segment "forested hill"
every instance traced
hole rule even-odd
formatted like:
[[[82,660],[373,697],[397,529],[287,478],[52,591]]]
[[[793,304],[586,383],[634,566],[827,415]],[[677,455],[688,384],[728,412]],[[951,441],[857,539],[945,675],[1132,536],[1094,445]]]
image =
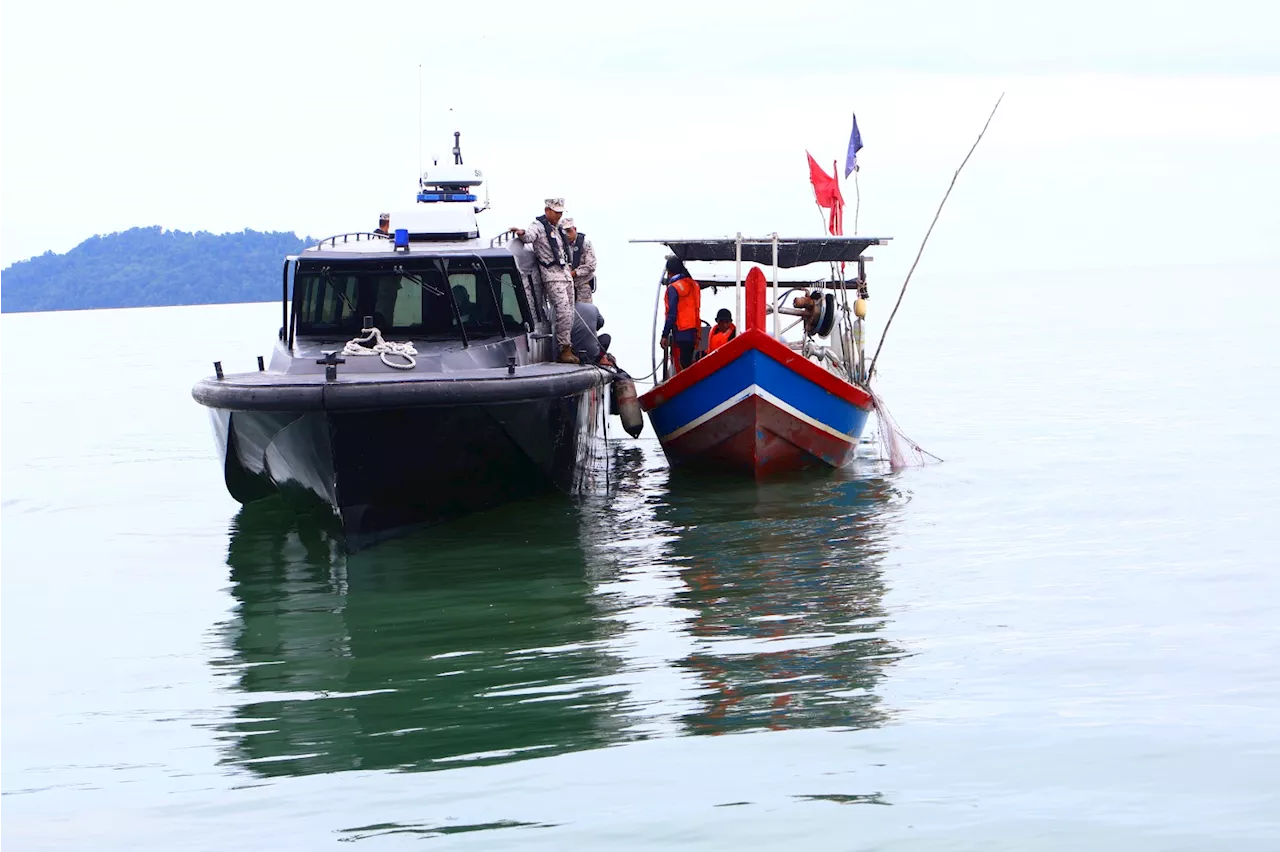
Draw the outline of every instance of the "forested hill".
[[[3,312],[36,311],[272,301],[280,298],[282,265],[285,255],[298,252],[312,241],[287,232],[188,233],[154,226],[92,237],[64,254],[49,253],[10,265],[0,273],[0,302]]]

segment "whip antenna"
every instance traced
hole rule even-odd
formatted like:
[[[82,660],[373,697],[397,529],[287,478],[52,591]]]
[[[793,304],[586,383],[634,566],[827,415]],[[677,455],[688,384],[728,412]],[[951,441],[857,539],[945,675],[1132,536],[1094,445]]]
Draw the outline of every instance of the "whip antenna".
[[[418,64],[418,71],[419,93],[419,135],[418,158],[418,175],[420,179],[423,172],[422,163],[423,139],[423,117],[422,119],[423,109],[422,74],[422,65]]]

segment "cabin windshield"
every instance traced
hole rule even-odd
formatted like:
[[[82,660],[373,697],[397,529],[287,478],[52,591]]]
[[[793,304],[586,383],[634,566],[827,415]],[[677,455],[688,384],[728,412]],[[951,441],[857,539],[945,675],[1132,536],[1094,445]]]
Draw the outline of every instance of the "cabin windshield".
[[[359,336],[365,317],[370,317],[386,338],[415,339],[462,339],[472,340],[521,334],[530,318],[517,269],[512,258],[453,257],[363,261],[330,261],[300,260],[295,280],[294,303],[297,336],[349,339]]]

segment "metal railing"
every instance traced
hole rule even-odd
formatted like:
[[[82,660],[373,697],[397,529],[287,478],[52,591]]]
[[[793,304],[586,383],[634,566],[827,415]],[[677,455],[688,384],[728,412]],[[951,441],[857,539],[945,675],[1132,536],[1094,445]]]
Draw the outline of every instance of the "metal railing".
[[[351,232],[323,238],[313,248],[322,248],[327,244],[332,247],[336,247],[339,241],[343,243],[353,242],[378,240],[392,240],[392,235],[379,232]]]

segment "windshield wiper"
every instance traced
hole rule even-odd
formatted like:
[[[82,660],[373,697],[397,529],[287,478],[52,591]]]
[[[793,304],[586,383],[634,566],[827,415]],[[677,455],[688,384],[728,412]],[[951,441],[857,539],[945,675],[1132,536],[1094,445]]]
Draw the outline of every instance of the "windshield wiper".
[[[356,315],[356,309],[347,297],[343,289],[341,289],[335,284],[330,272],[331,267],[321,267],[321,272],[324,277],[327,284],[338,296],[350,311],[351,315]]]
[[[445,295],[443,291],[426,282],[416,274],[409,272],[402,266],[396,266],[392,271],[416,284],[427,292],[437,297],[442,297]]]

